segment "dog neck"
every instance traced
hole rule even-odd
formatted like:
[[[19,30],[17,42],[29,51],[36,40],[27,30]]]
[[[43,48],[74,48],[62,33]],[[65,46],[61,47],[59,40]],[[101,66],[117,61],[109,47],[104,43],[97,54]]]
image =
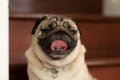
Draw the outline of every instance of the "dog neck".
[[[43,68],[44,68],[51,73],[51,76],[52,76],[53,80],[56,79],[59,76],[59,73],[64,72],[64,71],[67,71],[73,68],[72,67],[75,68],[76,65],[76,63],[73,63],[73,62],[78,62],[79,59],[81,59],[80,61],[81,61],[79,67],[81,67],[84,66],[84,64],[85,62],[84,62],[84,56],[81,56],[81,54],[78,55],[73,61],[65,65],[62,66],[54,66],[55,65],[49,64],[49,63],[42,62],[34,53],[35,57],[36,57],[36,59],[39,61]],[[80,56],[82,57],[80,58]],[[82,58],[82,59],[81,58]],[[78,66],[77,67],[78,67]]]
[[[71,61],[67,64],[59,66],[54,65],[46,62],[44,62],[37,56],[32,48],[31,48],[26,52],[26,56],[28,60],[28,71],[30,75],[29,76],[31,76],[31,75],[34,76],[35,79],[37,75],[38,79],[36,80],[41,80],[39,79],[45,80],[41,78],[44,78],[43,75],[46,74],[48,75],[47,79],[49,80],[50,76],[52,80],[58,80],[58,79],[62,80],[61,77],[62,75],[63,77],[63,73],[64,73],[66,77],[65,79],[69,79],[68,77],[72,76],[76,79],[74,80],[78,80],[75,78],[80,78],[80,80],[92,80],[90,79],[84,79],[85,76],[90,74],[88,73],[84,58],[84,54],[86,50],[85,51],[85,47],[81,44],[81,46],[80,46],[78,51],[75,52],[79,52],[77,56]],[[82,74],[86,74],[84,76],[80,75]],[[72,75],[76,74],[76,77]],[[32,79],[31,80],[34,78],[32,77]],[[41,73],[42,72],[44,73]]]
[[[35,54],[31,48],[27,51],[26,56],[28,60],[28,72],[30,80],[34,80],[34,78],[39,78],[35,80],[47,80],[43,78],[46,78],[42,76],[46,75],[45,74],[49,75],[47,77],[48,80],[56,80],[60,79],[60,80],[71,79],[69,77],[73,76],[74,78],[74,80],[78,80],[79,77],[80,79],[81,80],[93,80],[91,79],[84,79],[85,76],[90,74],[88,73],[87,69],[86,64],[85,65],[84,57],[83,53],[79,53],[79,55],[71,62],[70,63],[63,66],[54,66],[51,64],[43,62],[39,59],[37,55],[35,55]],[[64,79],[63,78],[61,79],[61,76],[63,77],[63,72],[65,76],[64,77],[66,76],[66,78]],[[76,78],[75,76],[76,73]],[[84,76],[82,75],[85,74]]]

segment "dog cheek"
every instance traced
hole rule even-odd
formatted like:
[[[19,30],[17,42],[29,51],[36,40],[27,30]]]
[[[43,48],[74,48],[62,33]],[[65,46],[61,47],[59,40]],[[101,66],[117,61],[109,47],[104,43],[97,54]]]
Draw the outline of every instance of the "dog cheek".
[[[81,34],[80,36],[80,32],[77,32],[77,37],[80,38]]]
[[[77,39],[79,38],[77,34],[73,36],[75,41],[79,40]]]
[[[42,34],[41,30],[38,34],[40,37]]]

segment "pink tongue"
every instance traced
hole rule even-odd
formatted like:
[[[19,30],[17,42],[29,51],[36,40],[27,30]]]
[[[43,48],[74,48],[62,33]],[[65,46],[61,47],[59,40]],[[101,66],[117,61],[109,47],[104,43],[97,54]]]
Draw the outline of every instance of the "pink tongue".
[[[53,51],[57,50],[60,51],[58,50],[65,51],[67,49],[67,45],[65,41],[61,40],[56,40],[52,42],[51,47],[52,52]]]

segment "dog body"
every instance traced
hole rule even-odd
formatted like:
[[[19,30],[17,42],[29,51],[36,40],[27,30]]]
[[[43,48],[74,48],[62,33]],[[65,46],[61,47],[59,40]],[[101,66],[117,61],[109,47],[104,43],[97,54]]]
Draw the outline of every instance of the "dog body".
[[[85,60],[85,54],[86,50],[84,46],[81,42],[80,37],[80,32],[76,24],[73,20],[68,18],[56,17],[51,16],[49,17],[44,17],[37,22],[33,28],[32,33],[32,40],[31,44],[29,48],[26,52],[26,57],[28,61],[28,66],[27,70],[28,72],[29,80],[94,80],[90,74],[89,74],[84,58]]]

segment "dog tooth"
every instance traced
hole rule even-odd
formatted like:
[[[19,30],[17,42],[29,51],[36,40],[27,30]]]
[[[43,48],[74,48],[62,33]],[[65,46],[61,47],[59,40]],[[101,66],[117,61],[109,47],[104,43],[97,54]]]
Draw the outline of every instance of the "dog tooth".
[[[58,51],[59,51],[59,48],[55,49]]]

